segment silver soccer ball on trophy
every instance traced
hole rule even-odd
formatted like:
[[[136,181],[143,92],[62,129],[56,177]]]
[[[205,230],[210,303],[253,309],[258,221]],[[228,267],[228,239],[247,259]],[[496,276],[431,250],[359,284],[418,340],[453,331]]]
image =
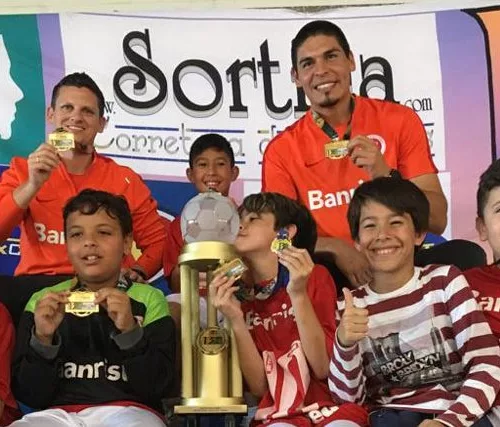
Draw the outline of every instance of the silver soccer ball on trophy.
[[[181,231],[185,242],[188,243],[204,241],[220,241],[233,244],[239,230],[240,221],[236,206],[232,200],[214,191],[209,191],[197,195],[186,204],[181,214]]]

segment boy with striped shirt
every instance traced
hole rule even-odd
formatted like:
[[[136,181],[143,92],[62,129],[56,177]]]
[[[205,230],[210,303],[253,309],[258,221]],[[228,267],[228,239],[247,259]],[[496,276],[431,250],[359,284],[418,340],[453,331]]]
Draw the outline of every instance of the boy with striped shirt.
[[[500,350],[498,343],[475,300],[467,281],[455,267],[432,265],[421,268],[414,266],[414,250],[423,242],[429,219],[429,202],[421,190],[409,181],[380,178],[363,184],[357,189],[349,207],[348,218],[351,233],[357,248],[367,257],[373,273],[373,281],[351,292],[344,289],[344,300],[337,303],[341,320],[336,335],[330,369],[329,386],[334,398],[339,401],[363,403],[371,407],[370,425],[387,427],[396,426],[414,427],[471,426],[478,427],[497,425],[486,417],[500,388]]]

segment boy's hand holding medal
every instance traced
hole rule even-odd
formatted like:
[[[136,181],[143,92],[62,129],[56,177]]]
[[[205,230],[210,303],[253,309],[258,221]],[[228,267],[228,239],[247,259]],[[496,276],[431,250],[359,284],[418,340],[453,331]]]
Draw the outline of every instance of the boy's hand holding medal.
[[[99,305],[95,301],[95,292],[90,291],[82,289],[83,290],[76,290],[71,292],[68,297],[68,301],[65,306],[65,312],[70,313],[76,316],[80,317],[84,317],[89,315],[93,313],[99,312]]]
[[[105,287],[96,292],[95,303],[100,305],[107,310],[108,315],[114,323],[117,329],[122,332],[126,332],[130,331],[136,327],[137,323],[132,313],[130,299],[127,293],[120,289],[111,287]]]
[[[235,285],[236,281],[241,277],[241,275],[247,268],[240,259],[236,259],[222,265],[214,272],[214,276],[208,287],[210,299],[214,307],[218,310],[228,319],[233,321],[239,318],[243,318],[243,313],[241,309],[241,304],[236,294],[241,291],[240,287]]]
[[[65,304],[68,303],[68,298],[71,292],[65,291],[63,292],[50,292],[43,296],[37,303],[34,311],[35,335],[44,345],[51,345],[54,334],[64,318],[65,312]]]
[[[281,228],[278,232],[276,237],[271,244],[271,250],[278,255],[279,262],[289,270],[290,275],[289,282],[287,286],[287,291],[291,296],[305,292],[307,287],[307,281],[313,269],[314,264],[307,250],[294,247],[290,238],[288,230],[285,228]]]

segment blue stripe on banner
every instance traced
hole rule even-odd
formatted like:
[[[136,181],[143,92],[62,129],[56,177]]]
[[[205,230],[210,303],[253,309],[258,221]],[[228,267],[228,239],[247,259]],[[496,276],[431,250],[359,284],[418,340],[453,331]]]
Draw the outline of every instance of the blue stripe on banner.
[[[124,155],[116,154],[102,153],[102,152],[98,154],[111,158],[121,158],[137,160],[150,160],[155,161],[170,162],[187,163],[190,161],[187,159],[165,158],[161,158],[147,157],[138,156]],[[247,161],[235,161],[235,164],[241,165],[245,165]]]
[[[185,130],[190,132],[211,133],[241,133],[241,134],[245,133],[245,130],[231,129],[218,129],[198,128],[186,128]]]
[[[115,125],[115,128],[118,129],[140,130],[145,130],[166,131],[179,131],[179,128],[171,127],[164,127],[144,126],[123,125]]]

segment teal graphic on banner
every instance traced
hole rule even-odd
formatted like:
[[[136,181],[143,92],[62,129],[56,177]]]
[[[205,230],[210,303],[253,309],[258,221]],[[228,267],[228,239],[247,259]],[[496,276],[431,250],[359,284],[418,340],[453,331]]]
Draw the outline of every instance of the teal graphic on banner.
[[[12,156],[26,156],[36,148],[45,138],[45,103],[43,87],[43,74],[41,53],[36,15],[11,15],[9,16],[0,16],[0,92],[2,96],[0,100],[0,164],[8,164]]]

